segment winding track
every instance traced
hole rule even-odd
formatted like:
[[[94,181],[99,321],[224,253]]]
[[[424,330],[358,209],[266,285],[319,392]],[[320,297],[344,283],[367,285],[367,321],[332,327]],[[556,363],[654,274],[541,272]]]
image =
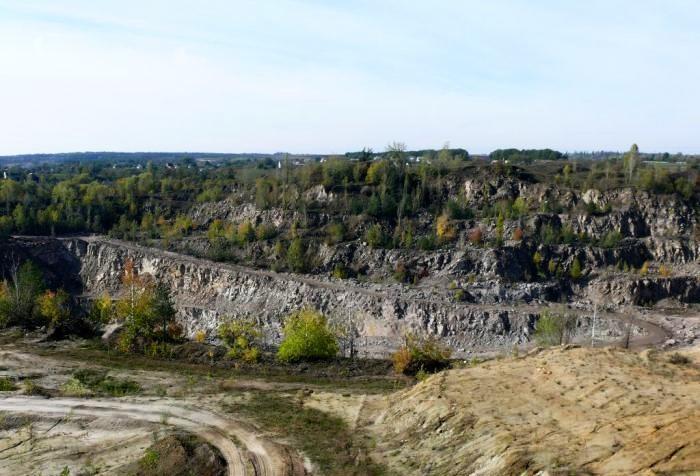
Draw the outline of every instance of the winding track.
[[[152,400],[125,400],[59,398],[47,399],[36,397],[9,397],[0,399],[0,410],[5,411],[53,416],[77,415],[97,417],[124,418],[153,423],[162,423],[180,428],[197,435],[219,449],[227,463],[229,476],[282,476],[298,474],[304,474],[303,463],[298,457],[293,456],[281,446],[261,438],[234,421],[210,411],[193,408],[177,401],[165,399]],[[237,441],[243,448],[236,445]]]

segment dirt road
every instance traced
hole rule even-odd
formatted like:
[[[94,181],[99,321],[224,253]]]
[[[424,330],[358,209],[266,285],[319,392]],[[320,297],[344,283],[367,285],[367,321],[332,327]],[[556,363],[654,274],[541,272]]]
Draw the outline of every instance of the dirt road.
[[[93,399],[18,397],[14,396],[0,399],[0,411],[23,413],[45,416],[81,416],[102,417],[117,419],[129,419],[172,426],[185,430],[199,436],[220,450],[229,467],[229,474],[233,476],[244,475],[279,476],[294,474],[304,474],[303,462],[293,456],[281,446],[269,441],[260,439],[256,434],[239,423],[213,412],[194,408],[183,403],[169,399],[135,399],[127,401],[120,399]]]

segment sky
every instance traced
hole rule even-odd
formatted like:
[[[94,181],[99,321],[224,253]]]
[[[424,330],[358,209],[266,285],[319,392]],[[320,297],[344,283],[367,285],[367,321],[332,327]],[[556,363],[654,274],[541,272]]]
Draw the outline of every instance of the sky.
[[[505,147],[530,148],[549,147],[564,151],[625,150],[634,142],[644,151],[700,152],[700,3],[695,0],[433,0],[249,0],[0,0],[0,154],[84,151],[171,151],[337,153],[369,147],[382,151],[390,142],[404,142],[409,149],[440,148],[446,143],[478,154]]]

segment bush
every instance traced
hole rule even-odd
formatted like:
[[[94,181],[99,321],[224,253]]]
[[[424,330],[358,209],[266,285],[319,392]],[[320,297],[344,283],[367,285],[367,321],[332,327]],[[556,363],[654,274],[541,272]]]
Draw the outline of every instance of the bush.
[[[431,373],[441,370],[449,366],[449,360],[451,356],[451,350],[439,342],[436,338],[431,336],[422,338],[412,335],[407,335],[403,346],[398,349],[392,356],[393,365],[396,373],[410,375],[415,375],[420,371]]]
[[[16,390],[16,386],[12,380],[6,377],[0,377],[0,391],[12,391]]]
[[[350,277],[350,272],[347,267],[343,264],[338,263],[340,264],[336,264],[332,272],[332,277],[336,278],[337,279],[346,279]]]
[[[517,227],[513,232],[512,237],[513,240],[517,241],[521,241],[523,238],[524,233],[521,227]]]
[[[482,229],[478,227],[473,229],[469,232],[468,237],[469,240],[472,244],[477,245],[481,244],[483,240],[483,234]]]
[[[691,359],[688,357],[684,355],[677,352],[674,353],[669,356],[669,362],[675,365],[687,365],[691,363]]]
[[[305,250],[304,244],[301,239],[297,237],[290,244],[286,254],[287,263],[290,269],[295,272],[302,272],[306,269]]]
[[[582,273],[582,269],[581,264],[578,258],[574,258],[571,268],[570,273],[570,275],[573,280],[577,280],[581,277]]]
[[[107,371],[92,369],[80,369],[73,374],[73,379],[83,386],[97,393],[115,397],[137,394],[141,391],[140,385],[132,380],[115,378],[108,375]],[[70,386],[77,389],[77,385],[73,384]]]
[[[437,218],[436,223],[436,235],[440,242],[445,242],[454,240],[456,236],[456,231],[447,214],[443,213]]]
[[[612,248],[617,247],[622,239],[622,234],[617,231],[610,231],[603,236],[600,241],[599,246],[606,248]]]
[[[576,320],[574,316],[565,313],[557,314],[552,313],[548,310],[544,310],[536,324],[535,333],[535,338],[539,346],[545,347],[564,344],[568,342],[575,330]]]
[[[242,318],[240,319],[233,319],[223,323],[219,328],[219,336],[224,342],[228,348],[228,356],[235,359],[241,359],[248,362],[253,362],[259,360],[261,353],[260,349],[262,333],[259,329],[257,324],[254,320]]]
[[[380,224],[373,224],[367,231],[365,235],[365,239],[370,247],[374,248],[378,248],[384,245],[386,241],[386,238],[383,230]]]
[[[327,319],[320,313],[312,309],[303,309],[291,315],[286,319],[283,331],[284,337],[277,354],[278,359],[285,362],[292,362],[304,360],[311,360],[328,359],[336,356],[338,352],[338,344],[335,336],[328,327]]]

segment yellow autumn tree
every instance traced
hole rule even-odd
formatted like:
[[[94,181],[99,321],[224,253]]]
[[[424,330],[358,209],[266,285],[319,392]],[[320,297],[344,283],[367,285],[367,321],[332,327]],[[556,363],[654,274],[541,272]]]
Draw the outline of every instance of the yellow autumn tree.
[[[444,242],[453,240],[456,236],[456,231],[453,224],[451,223],[447,214],[443,213],[436,219],[436,233],[439,240]]]

